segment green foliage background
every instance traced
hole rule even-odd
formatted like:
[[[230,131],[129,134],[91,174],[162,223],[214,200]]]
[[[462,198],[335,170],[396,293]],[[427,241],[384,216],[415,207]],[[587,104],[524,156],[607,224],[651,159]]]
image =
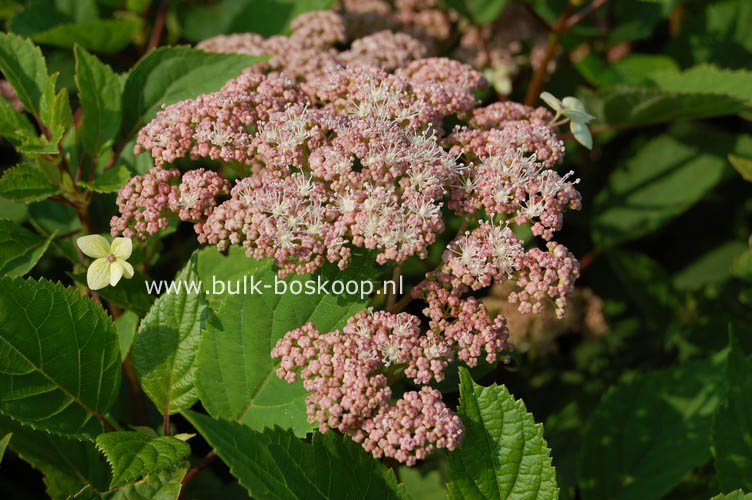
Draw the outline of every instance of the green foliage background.
[[[469,429],[465,446],[453,454],[438,454],[413,469],[381,465],[340,434],[307,435],[302,386],[277,381],[267,347],[286,332],[310,319],[322,328],[334,328],[366,304],[353,297],[320,296],[305,302],[286,296],[273,303],[245,295],[220,299],[174,295],[155,299],[142,290],[143,274],[99,294],[121,314],[114,322],[97,304],[77,292],[86,280],[70,236],[74,231],[105,232],[115,209],[114,194],[128,179],[152,166],[148,155],[133,156],[134,135],[164,104],[215,90],[257,59],[237,54],[207,54],[182,45],[222,33],[255,31],[268,36],[282,31],[302,11],[330,7],[329,0],[223,0],[214,2],[129,0],[0,0],[0,14],[8,34],[0,35],[0,70],[15,88],[27,114],[0,100],[0,498],[70,497],[177,498],[182,478],[213,448],[219,457],[181,491],[187,498],[369,498],[490,498],[675,499],[746,498],[752,487],[752,183],[752,4],[749,0],[613,0],[560,37],[556,68],[543,87],[556,96],[577,95],[597,119],[590,125],[596,142],[590,152],[570,141],[563,171],[574,170],[581,181],[584,210],[569,215],[560,239],[583,261],[580,282],[602,298],[610,332],[599,340],[564,334],[548,357],[529,350],[508,366],[453,371],[441,388]],[[140,247],[132,259],[155,279],[268,275],[270,267],[232,251],[225,257],[210,249],[198,250],[189,228],[178,226]],[[446,0],[470,22],[482,24],[495,20],[513,1]],[[528,0],[525,6],[552,27],[568,4],[567,0]],[[523,102],[533,71],[525,67],[514,80],[511,99]],[[160,48],[145,53],[157,22],[165,22]],[[390,273],[366,265],[349,269],[359,277]],[[172,414],[170,437],[162,431],[163,413]],[[416,262],[405,277],[416,278],[427,269]],[[248,363],[241,365],[232,354],[245,346]],[[148,401],[129,390],[137,378]],[[572,7],[585,10],[591,1],[578,1]],[[611,61],[627,47],[629,55]]]

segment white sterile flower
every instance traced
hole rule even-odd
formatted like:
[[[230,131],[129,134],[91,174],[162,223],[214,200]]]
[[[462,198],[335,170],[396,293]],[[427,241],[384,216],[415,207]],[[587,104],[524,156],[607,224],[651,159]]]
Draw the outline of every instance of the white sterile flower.
[[[596,118],[586,112],[584,106],[580,100],[571,96],[566,97],[560,100],[548,92],[544,92],[539,96],[557,113],[552,122],[555,126],[563,122],[556,123],[556,120],[562,115],[569,119],[570,123],[570,129],[575,139],[584,146],[591,150],[592,146],[592,136],[586,124]]]
[[[92,290],[98,290],[108,285],[115,286],[123,276],[127,279],[132,278],[134,273],[133,267],[126,261],[132,253],[132,242],[130,238],[116,237],[111,244],[101,235],[95,234],[81,237],[77,239],[77,245],[84,254],[95,259],[90,265],[87,272],[87,285]]]

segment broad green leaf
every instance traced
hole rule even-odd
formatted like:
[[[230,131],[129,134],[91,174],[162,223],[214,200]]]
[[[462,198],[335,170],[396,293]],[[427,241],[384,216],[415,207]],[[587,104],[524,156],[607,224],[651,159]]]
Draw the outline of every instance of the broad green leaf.
[[[597,117],[597,121],[616,129],[643,126],[662,123],[740,114],[751,109],[748,101],[730,95],[696,92],[672,92],[653,87],[639,87],[618,86],[605,88],[591,93],[584,91],[582,97],[588,110]]]
[[[213,246],[201,249],[198,253],[198,274],[205,287],[211,290],[215,281],[235,281],[243,278],[272,268],[272,262],[269,258],[261,261],[249,258],[245,255],[245,251],[241,246],[232,245],[227,251],[227,255],[222,254]],[[216,309],[223,300],[224,295],[209,293],[207,297],[209,306]]]
[[[711,498],[711,500],[752,500],[752,493],[745,494],[742,490],[739,489],[730,493],[717,495]]]
[[[661,264],[642,253],[618,249],[614,249],[606,254],[609,264],[622,286],[627,295],[638,307],[647,323],[655,329],[662,329],[672,320],[679,305],[676,294],[668,275]]]
[[[723,0],[712,2],[702,2],[691,5],[691,15],[685,17],[682,22],[682,28],[678,35],[673,37],[666,50],[670,54],[686,67],[699,62],[708,62],[730,68],[749,68],[749,61],[752,56],[752,32],[748,29],[752,21],[752,3],[747,0]]]
[[[509,498],[532,499],[557,499],[558,495],[555,470],[552,465],[550,451],[544,439],[542,425],[535,422],[532,414],[528,413],[523,402],[515,399],[504,386],[483,387],[473,381],[468,370],[460,368],[460,405],[457,411],[465,427],[465,435],[462,445],[449,455],[449,482],[447,486],[452,499],[486,499]]]
[[[28,207],[23,203],[10,200],[0,196],[0,212],[9,220],[19,223],[24,222],[28,217]]]
[[[12,432],[8,432],[1,440],[0,438],[0,463],[1,463],[4,456],[5,451],[9,442],[12,437]]]
[[[258,430],[275,425],[291,429],[298,435],[305,435],[313,426],[307,422],[305,407],[306,392],[301,381],[290,385],[276,376],[278,361],[271,358],[270,353],[277,341],[289,331],[311,321],[322,331],[329,331],[342,326],[351,315],[365,307],[365,301],[356,296],[320,294],[310,295],[278,294],[274,292],[276,273],[266,269],[245,277],[239,276],[230,282],[233,289],[240,287],[240,294],[226,296],[210,319],[206,331],[202,337],[198,356],[199,374],[197,383],[201,401],[209,414],[215,417],[238,421]],[[318,275],[322,282],[334,280],[366,279],[368,270],[364,266],[355,264],[343,272],[329,265]],[[280,280],[284,283],[318,278],[307,275]],[[251,293],[253,283],[260,283],[256,293]],[[245,285],[248,293],[241,291]]]
[[[136,334],[140,318],[134,311],[125,311],[122,315],[115,320],[114,324],[119,341],[121,360],[125,360],[130,352],[132,344]]]
[[[501,13],[507,5],[508,0],[447,0],[447,4],[451,7],[455,9],[476,24],[487,24],[495,20]]]
[[[38,43],[66,48],[71,48],[77,44],[91,51],[106,53],[114,53],[128,46],[143,24],[140,18],[132,14],[118,13],[117,17],[110,19],[98,19],[96,11],[86,13],[80,12],[60,12],[59,6],[47,1],[38,1],[14,17],[9,24],[10,31],[26,36]],[[74,4],[86,3],[79,0]]]
[[[128,46],[141,28],[143,22],[137,17],[125,16],[117,19],[103,19],[71,24],[61,24],[43,32],[28,34],[36,43],[66,48],[70,48],[77,44],[91,51],[109,54],[118,52]]]
[[[613,387],[603,398],[586,425],[579,465],[579,481],[582,497],[586,500],[608,498],[614,500],[640,499],[647,500],[660,498],[674,487],[689,471],[707,462],[710,455],[710,431],[712,416],[719,403],[722,383],[722,369],[710,361],[701,361],[650,373],[638,375]]]
[[[145,283],[151,279],[139,271],[135,271],[134,276],[130,279],[122,279],[116,287],[107,287],[97,291],[100,296],[118,307],[126,309],[130,309],[138,313],[146,314],[150,309],[154,301],[154,296],[147,293]],[[75,281],[86,286],[87,281],[85,272],[76,274],[69,273],[69,276]]]
[[[27,39],[14,34],[0,33],[0,70],[16,91],[19,99],[26,109],[35,115],[39,117],[40,101],[47,84],[48,78],[47,68],[40,49]]]
[[[721,94],[735,97],[752,104],[752,72],[745,70],[735,70],[723,69],[707,64],[702,64],[682,72],[668,71],[653,73],[649,78],[654,85],[666,91],[681,93],[692,92],[714,94]]]
[[[117,76],[111,68],[77,45],[73,48],[76,60],[76,72],[75,79],[79,97],[84,114],[80,132],[81,139],[86,150],[92,157],[97,156],[102,148],[110,144],[115,138],[119,132],[121,117],[121,85]],[[108,172],[118,172],[112,169]]]
[[[40,202],[32,203],[28,206],[30,224],[41,234],[49,235],[55,232],[59,235],[81,230],[82,226],[74,208],[51,200],[45,200]],[[63,238],[65,239],[54,240],[50,246],[50,251],[59,253],[66,257],[73,264],[81,263],[78,257],[78,250],[75,244],[75,238]]]
[[[126,0],[126,5],[129,10],[138,13],[142,13],[148,8],[151,3],[151,0]]]
[[[54,499],[69,499],[87,486],[100,491],[105,490],[110,480],[108,468],[92,441],[78,440],[34,430],[4,415],[0,415],[0,433],[12,433],[13,437],[7,447],[43,474],[47,494]]]
[[[728,155],[728,160],[745,180],[752,182],[752,158],[748,158],[734,155]]]
[[[142,480],[116,490],[114,494],[110,497],[110,500],[177,500],[180,496],[182,485],[182,481],[189,467],[188,461],[170,470],[165,470],[153,475],[148,476]]]
[[[349,438],[333,432],[313,434],[311,444],[299,439],[291,431],[278,428],[270,429],[260,432],[238,423],[215,419],[195,412],[185,411],[184,415],[216,451],[218,456],[230,467],[230,471],[254,498],[307,500],[343,498],[380,500],[405,498],[404,491],[397,483],[392,471],[386,469]]]
[[[327,9],[332,6],[334,0],[223,0],[216,5],[205,7],[196,7],[185,10],[183,18],[184,35],[190,40],[196,42],[221,34],[240,32],[254,32],[266,36],[280,34],[286,30],[291,20],[307,11]]]
[[[438,500],[447,497],[447,491],[444,486],[440,473],[436,470],[432,470],[427,472],[422,470],[418,467],[413,467],[403,466],[399,468],[399,477],[402,485],[409,496],[413,500]]]
[[[575,63],[575,65],[585,79],[590,83],[598,87],[605,87],[618,84],[639,85],[646,83],[653,72],[679,71],[679,67],[673,59],[664,55],[644,54],[631,54],[615,62],[610,62],[594,53],[590,53]]]
[[[666,19],[672,8],[682,0],[621,0],[613,4],[610,15],[614,17],[614,24],[608,31],[608,45],[613,45],[634,40],[650,37],[658,23]],[[583,5],[581,1],[578,5]]]
[[[127,168],[131,175],[142,175],[151,168],[155,166],[154,160],[150,154],[142,154],[136,155],[134,152],[134,147],[136,143],[136,138],[134,137],[125,144],[114,168],[118,168],[123,167]]]
[[[724,243],[714,248],[682,269],[674,275],[673,282],[676,288],[682,290],[691,290],[700,288],[708,284],[725,282],[731,275],[732,261],[749,247],[745,242],[732,240]]]
[[[752,492],[752,360],[748,359],[741,350],[733,335],[730,335],[731,348],[727,358],[726,374],[727,388],[727,395],[718,408],[714,417],[712,429],[712,447],[718,479],[722,491],[729,491],[739,488]]]
[[[683,72],[672,70],[651,73],[645,76],[645,82],[640,87],[619,86],[602,89],[590,94],[584,94],[589,108],[599,117],[600,121],[616,128],[637,126],[681,120],[713,117],[749,113],[752,109],[752,72],[741,70],[728,70],[709,65],[700,65]]]
[[[49,140],[50,151],[57,153],[57,144],[63,137],[63,136],[72,123],[72,113],[69,101],[67,89],[63,88],[58,92],[56,89],[58,74],[54,73],[49,78],[40,102],[40,118],[50,132],[51,136]]]
[[[733,275],[747,281],[752,282],[752,249],[748,249],[743,253],[741,254],[733,261],[731,271]]]
[[[732,136],[707,127],[688,126],[676,126],[668,133],[654,138],[645,144],[632,156],[619,164],[611,174],[605,187],[595,198],[591,225],[593,240],[601,248],[610,246],[642,236],[659,228],[692,206],[728,175],[730,169],[725,157],[728,152],[752,153],[752,136]]]
[[[205,93],[219,90],[226,81],[235,77],[245,68],[263,59],[239,54],[229,54],[207,53],[200,50],[182,46],[177,47],[165,47],[152,51],[139,61],[129,72],[123,89],[123,115],[121,135],[126,140],[131,138],[137,130],[154,117],[162,104],[170,104]]]
[[[19,277],[29,272],[36,264],[46,251],[55,235],[54,233],[46,238],[35,233],[9,220],[0,219],[0,276]]]
[[[79,182],[80,185],[90,190],[101,193],[112,193],[116,192],[128,182],[132,176],[131,172],[123,165],[116,165],[111,168],[96,176],[92,182]]]
[[[30,138],[35,138],[38,134],[25,115],[16,110],[6,99],[0,97],[0,137],[7,139],[13,146],[19,146]]]
[[[152,438],[143,433],[130,431],[122,431],[118,432],[110,432],[99,435],[96,440],[97,447],[106,457],[112,469],[113,478],[109,487],[113,488],[149,475],[174,467],[190,455],[190,446],[186,443],[173,437],[167,436]]]
[[[186,284],[191,283],[198,285],[197,264],[197,256],[194,254],[188,263],[176,277],[174,282],[182,285],[177,292],[166,292],[154,302],[149,312],[142,321],[132,347],[131,357],[143,389],[162,414],[171,414],[190,407],[198,401],[198,391],[195,386],[197,369],[196,357],[200,338],[205,330],[207,309],[205,294],[188,291]]]
[[[111,320],[101,307],[75,290],[46,280],[0,278],[0,344],[3,354],[0,366],[0,411],[18,420],[43,430],[83,437],[95,436],[102,431],[105,415],[116,398],[121,380],[118,340]]]

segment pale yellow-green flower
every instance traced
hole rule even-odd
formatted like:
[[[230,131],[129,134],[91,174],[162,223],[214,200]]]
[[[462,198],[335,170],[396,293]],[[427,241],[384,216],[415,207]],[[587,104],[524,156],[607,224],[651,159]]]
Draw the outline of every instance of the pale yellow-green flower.
[[[111,244],[101,235],[95,234],[81,237],[77,239],[77,245],[85,255],[95,259],[90,265],[87,272],[87,279],[88,287],[92,290],[98,290],[108,285],[115,286],[123,276],[129,280],[134,274],[133,267],[126,261],[132,253],[132,242],[130,238],[116,237]]]
[[[544,92],[539,96],[557,113],[550,125],[555,126],[570,121],[570,129],[575,139],[588,149],[592,149],[592,137],[587,124],[595,118],[595,117],[587,113],[581,101],[574,97],[568,96],[560,100],[548,92]],[[562,115],[566,118],[562,121],[557,121]]]

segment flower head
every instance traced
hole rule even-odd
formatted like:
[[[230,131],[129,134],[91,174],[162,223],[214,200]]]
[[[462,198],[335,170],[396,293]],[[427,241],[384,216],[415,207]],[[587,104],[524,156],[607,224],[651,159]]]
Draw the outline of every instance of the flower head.
[[[87,275],[87,285],[92,290],[98,290],[108,285],[115,286],[123,276],[127,279],[132,278],[134,273],[133,267],[126,261],[132,253],[132,242],[130,238],[117,237],[113,239],[111,245],[102,235],[94,234],[81,237],[77,239],[77,245],[84,254],[95,259],[88,268]]]

